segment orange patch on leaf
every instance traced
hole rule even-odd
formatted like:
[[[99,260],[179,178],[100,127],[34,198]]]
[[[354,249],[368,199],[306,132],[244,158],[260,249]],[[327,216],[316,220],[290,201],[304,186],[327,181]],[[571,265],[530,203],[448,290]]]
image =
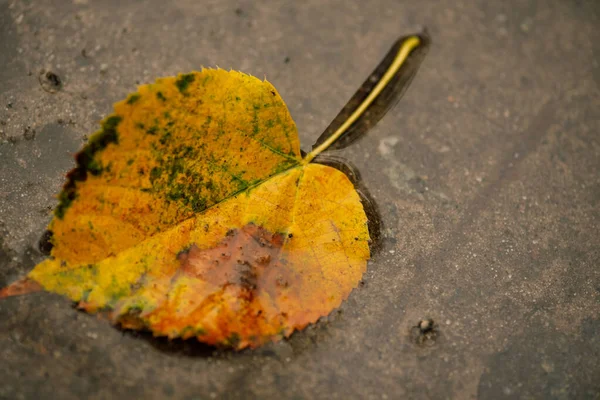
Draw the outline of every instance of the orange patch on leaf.
[[[152,330],[156,332],[185,332],[186,327],[193,327],[201,340],[211,344],[228,344],[240,348],[248,346],[254,347],[274,338],[289,334],[295,327],[289,327],[286,313],[278,310],[272,303],[277,301],[279,297],[290,295],[288,285],[299,285],[301,277],[288,267],[285,259],[287,255],[282,250],[284,235],[280,233],[272,233],[261,227],[251,224],[238,229],[230,230],[222,241],[215,247],[203,250],[194,245],[177,256],[182,266],[173,279],[173,286],[184,280],[191,291],[195,285],[212,287],[211,291],[199,302],[182,301],[180,296],[168,300],[146,318],[157,321],[152,324]],[[198,320],[204,320],[210,310],[215,308],[219,311],[210,322],[211,329],[196,327]]]
[[[15,282],[7,287],[0,289],[0,299],[2,298],[23,295],[40,291],[44,290],[42,286],[37,282],[29,278],[25,278]]]

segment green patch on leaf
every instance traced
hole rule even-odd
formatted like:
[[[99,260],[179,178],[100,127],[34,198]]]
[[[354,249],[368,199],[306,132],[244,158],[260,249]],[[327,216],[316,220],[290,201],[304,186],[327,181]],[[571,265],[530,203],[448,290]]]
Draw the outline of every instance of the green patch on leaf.
[[[175,83],[177,87],[182,94],[185,94],[187,89],[191,83],[195,80],[195,75],[192,73],[187,73],[189,74],[184,74],[179,76]]]
[[[132,105],[137,102],[140,98],[141,97],[139,93],[135,93],[131,95],[130,95],[128,99],[127,100],[127,104]]]
[[[59,203],[55,211],[55,216],[59,219],[63,219],[66,211],[77,196],[76,189],[76,182],[86,181],[88,172],[96,176],[102,172],[102,167],[98,160],[95,159],[96,154],[103,150],[111,143],[118,144],[118,136],[117,127],[122,119],[120,116],[112,115],[102,122],[102,129],[96,133],[91,137],[86,145],[75,157],[77,166],[67,174],[67,181],[64,186],[62,191],[59,195]]]

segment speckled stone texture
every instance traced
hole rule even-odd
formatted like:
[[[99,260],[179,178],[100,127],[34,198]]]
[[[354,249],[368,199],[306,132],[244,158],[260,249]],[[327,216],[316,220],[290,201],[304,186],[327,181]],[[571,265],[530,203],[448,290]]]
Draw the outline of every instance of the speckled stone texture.
[[[381,213],[383,238],[362,284],[342,307],[317,324],[283,342],[240,353],[213,350],[194,342],[157,340],[146,334],[125,333],[73,308],[68,301],[56,295],[40,293],[0,301],[0,399],[203,399],[224,398],[309,399],[482,398],[598,399],[600,387],[600,2],[593,0],[503,1],[445,0],[418,1],[364,0],[263,2],[219,0],[131,1],[56,0],[0,1],[0,287],[20,277],[42,258],[37,246],[74,153],[116,102],[140,85],[158,77],[216,65],[267,77],[280,91],[298,125],[303,146],[306,151],[398,37],[427,27],[434,41],[422,68],[401,102],[363,140],[340,152],[358,168]],[[416,326],[424,319],[434,320],[434,331],[421,332]]]

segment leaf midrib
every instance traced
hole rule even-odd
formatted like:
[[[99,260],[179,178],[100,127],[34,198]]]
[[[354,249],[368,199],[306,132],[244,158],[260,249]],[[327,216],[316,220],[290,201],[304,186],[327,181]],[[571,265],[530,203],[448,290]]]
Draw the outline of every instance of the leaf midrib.
[[[298,158],[293,158],[297,163],[262,180],[257,182],[252,185],[231,194],[192,216],[177,223],[162,231],[152,234],[133,246],[123,250],[116,254],[95,262],[96,264],[101,263],[106,260],[139,245],[144,242],[151,239],[156,236],[164,233],[186,222],[203,214],[225,202],[245,192],[248,192],[276,177],[286,173],[297,168],[305,168],[310,164],[303,164],[301,160],[296,159]],[[75,271],[88,267],[89,263],[84,263],[69,269],[68,272]],[[296,208],[300,183],[296,187],[296,194],[295,194],[293,210]],[[65,273],[67,271],[56,271],[48,275],[55,276],[61,273]],[[303,179],[304,173],[299,178],[299,180]],[[289,239],[285,238],[284,243]]]

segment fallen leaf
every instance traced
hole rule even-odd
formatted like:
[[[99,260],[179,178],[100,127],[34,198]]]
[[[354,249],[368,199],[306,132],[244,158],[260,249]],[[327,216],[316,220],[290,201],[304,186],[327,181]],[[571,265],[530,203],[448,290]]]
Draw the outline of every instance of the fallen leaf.
[[[361,279],[370,256],[368,220],[355,187],[341,170],[312,161],[350,131],[375,123],[389,109],[389,102],[399,96],[414,74],[415,50],[424,40],[413,35],[398,42],[377,70],[380,74],[367,80],[364,95],[344,109],[312,151],[302,158],[296,127],[281,97],[270,83],[239,72],[209,69],[157,80],[115,105],[114,114],[103,120],[102,127],[76,156],[77,166],[69,173],[45,239],[52,246],[50,257],[35,267],[26,279],[0,291],[1,297],[42,289],[69,297],[87,312],[105,311],[113,322],[127,328],[149,330],[160,336],[194,338],[209,344],[230,346],[238,349],[257,346],[281,338],[318,320],[339,306]]]

